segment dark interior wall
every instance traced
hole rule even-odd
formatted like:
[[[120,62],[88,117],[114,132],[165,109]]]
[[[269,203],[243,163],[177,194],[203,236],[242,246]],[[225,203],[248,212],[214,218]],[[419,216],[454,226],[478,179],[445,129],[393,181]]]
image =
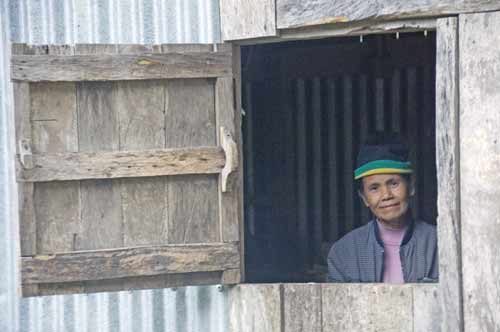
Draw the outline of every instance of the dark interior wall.
[[[353,169],[358,147],[367,136],[375,131],[399,132],[411,147],[410,157],[416,171],[416,193],[412,205],[415,216],[435,224],[436,216],[435,125],[435,33],[407,33],[396,39],[394,35],[367,36],[361,44],[358,38],[340,38],[242,47],[243,108],[246,114],[243,119],[245,171],[245,251],[247,282],[298,281],[322,281],[326,270],[326,253],[333,242],[349,231],[367,222],[370,218],[369,211],[363,207],[357,195],[353,179]]]

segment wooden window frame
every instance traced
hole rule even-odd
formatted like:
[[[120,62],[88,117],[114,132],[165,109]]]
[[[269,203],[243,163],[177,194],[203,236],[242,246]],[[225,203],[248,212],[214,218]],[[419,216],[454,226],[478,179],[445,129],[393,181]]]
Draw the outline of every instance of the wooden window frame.
[[[279,37],[254,40],[235,41],[235,45],[255,45],[263,43],[347,36],[362,36],[368,34],[413,32],[418,31],[436,31],[436,153],[438,192],[438,238],[440,279],[438,283],[430,284],[381,285],[377,284],[306,284],[282,283],[278,285],[238,285],[231,297],[231,312],[241,310],[245,307],[252,307],[252,301],[259,301],[254,307],[260,307],[253,316],[235,316],[231,321],[231,326],[234,330],[245,331],[245,326],[251,326],[256,316],[260,318],[263,328],[275,325],[295,327],[305,323],[312,331],[322,325],[323,318],[315,316],[314,312],[325,313],[324,305],[328,305],[327,314],[334,314],[335,306],[340,306],[343,310],[343,305],[370,306],[370,297],[346,303],[330,301],[337,297],[354,299],[359,295],[375,292],[386,299],[379,303],[393,303],[391,299],[408,296],[412,299],[411,307],[419,309],[414,311],[413,324],[426,330],[435,318],[443,320],[447,330],[463,331],[463,311],[461,265],[459,152],[458,57],[458,17],[452,17],[411,20],[398,20],[365,24],[356,22],[339,27],[317,25],[319,26],[280,30]],[[384,310],[374,311],[375,316]],[[441,321],[433,323],[442,327]],[[289,317],[286,312],[293,313]],[[392,309],[387,307],[388,313]]]

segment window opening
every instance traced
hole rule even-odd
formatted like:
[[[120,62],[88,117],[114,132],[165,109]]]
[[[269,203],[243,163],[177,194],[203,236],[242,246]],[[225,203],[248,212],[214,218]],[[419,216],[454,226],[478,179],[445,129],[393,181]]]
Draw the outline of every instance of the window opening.
[[[411,202],[413,215],[430,223],[435,223],[437,212],[437,190],[435,160],[435,33],[416,32],[397,35],[380,35],[364,36],[362,43],[358,37],[351,37],[246,46],[242,47],[242,88],[244,116],[243,121],[243,135],[245,171],[245,267],[247,282],[323,282],[327,276],[326,257],[332,243],[351,230],[368,222],[371,216],[358,197],[352,174],[358,147],[365,137],[376,130],[400,133],[410,146],[410,158],[414,166],[416,178],[416,193]]]

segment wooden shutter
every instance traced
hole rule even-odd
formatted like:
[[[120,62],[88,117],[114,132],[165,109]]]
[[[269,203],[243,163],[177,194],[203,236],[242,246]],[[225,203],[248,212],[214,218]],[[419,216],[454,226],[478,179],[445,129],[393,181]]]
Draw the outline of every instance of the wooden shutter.
[[[117,45],[29,46],[13,45],[12,68],[15,96],[17,155],[17,174],[20,202],[21,275],[24,295],[101,291],[203,284],[240,282],[239,202],[241,189],[238,171],[239,114],[234,110],[232,52],[228,45]]]

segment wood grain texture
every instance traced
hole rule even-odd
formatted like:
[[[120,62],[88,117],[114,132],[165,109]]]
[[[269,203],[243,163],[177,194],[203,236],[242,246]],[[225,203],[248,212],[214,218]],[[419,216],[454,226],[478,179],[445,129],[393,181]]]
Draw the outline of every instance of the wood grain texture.
[[[220,10],[222,37],[223,40],[234,40],[273,36],[277,35],[276,23],[275,0],[256,0],[252,1],[238,0],[220,0]]]
[[[500,12],[464,15],[459,17],[460,101],[459,136],[460,152],[460,197],[462,253],[463,289],[465,331],[500,331],[500,286],[499,282],[500,272],[500,218],[500,206],[498,199],[500,192],[500,143],[498,129],[500,122],[500,114],[497,110],[500,102],[500,36],[497,32],[500,28]]]
[[[243,195],[244,191],[244,168],[243,153],[242,113],[242,84],[241,61],[241,47],[238,45],[230,44],[233,56],[233,85],[234,96],[235,128],[234,135],[238,147],[239,155],[239,161],[240,169],[238,173],[236,190],[238,190],[238,237],[240,248],[240,255],[239,282],[244,282],[245,278],[245,240],[244,231],[245,227],[244,220],[244,199]]]
[[[443,309],[443,318],[441,322],[443,331],[463,331],[462,278],[461,255],[461,244],[459,175],[459,140],[458,123],[459,119],[458,44],[458,18],[453,18],[439,19],[437,23],[436,86],[436,139],[438,198],[438,218],[437,222],[439,254],[440,296]]]
[[[216,244],[176,245],[149,247],[126,248],[107,250],[64,253],[47,256],[22,257],[22,279],[24,284],[39,283],[50,283],[69,282],[87,280],[99,280],[139,276],[151,276],[169,273],[176,273],[205,271],[220,271],[239,267],[239,255],[237,243],[230,243]]]
[[[432,285],[418,284],[413,285],[413,332],[460,331],[447,329],[457,323],[453,322],[444,322],[446,319],[443,313],[442,299],[440,297],[441,292],[440,289],[443,286],[440,284]]]
[[[21,255],[32,255],[36,253],[36,217],[34,207],[34,183],[23,183],[18,185],[19,222],[20,240],[20,245]],[[31,113],[29,83],[14,83],[14,95],[15,118],[16,134],[16,143],[23,139],[31,142],[31,125],[30,121]],[[18,144],[15,146],[19,149]]]
[[[322,284],[322,322],[324,331],[392,331],[396,332],[413,331],[413,308],[412,289],[411,285],[395,285],[351,284]]]
[[[169,243],[186,243],[215,242],[219,241],[221,232],[220,228],[218,202],[218,183],[216,175],[186,175],[168,179],[167,185],[168,217]],[[194,80],[177,80],[168,82],[166,90],[165,122],[166,130],[166,148],[207,146],[216,145],[216,123],[214,87],[214,80],[200,79]]]
[[[78,151],[76,96],[75,85],[71,83],[62,82],[47,84],[30,84],[31,108],[32,149],[34,153],[65,153]],[[37,226],[37,253],[42,254],[63,251],[68,251],[74,249],[74,240],[79,228],[80,217],[79,208],[79,183],[41,183],[35,184],[34,197]],[[72,50],[64,47],[53,46],[48,49],[49,54],[71,54]]]
[[[143,150],[159,148],[165,148],[165,118],[164,114],[165,106],[165,84],[161,81],[120,81],[115,86],[114,108],[119,112],[119,122],[120,150]],[[167,210],[165,178],[157,177],[125,179],[120,181],[121,191],[121,201],[123,217],[123,241],[125,246],[150,245],[162,245],[168,243]],[[137,287],[148,288],[156,288],[164,285],[164,275],[134,280],[125,280],[124,289],[134,288],[134,283],[138,283]],[[120,46],[120,52],[146,52],[140,45],[131,46],[124,49]],[[159,169],[159,165],[172,165],[172,162],[163,161],[152,166]],[[146,168],[140,167],[135,169],[135,174]],[[146,158],[149,162],[155,158]],[[185,159],[181,157],[178,161]]]
[[[281,301],[281,285],[277,284],[241,284],[230,289],[229,298],[229,331],[234,332],[252,332],[256,331],[277,332],[282,332]]]
[[[37,82],[42,81],[102,81],[189,78],[222,77],[232,75],[231,54],[224,52],[194,52],[190,53],[146,54],[137,55],[129,54],[93,54],[66,56],[41,55],[36,57],[28,55],[16,55],[11,58],[12,80]]]
[[[173,149],[113,152],[69,153],[39,154],[33,156],[34,169],[24,169],[18,159],[17,171],[18,181],[35,182],[93,179],[140,177],[189,174],[215,174],[220,173],[225,163],[224,153],[220,147],[202,147],[187,149]]]
[[[76,244],[75,250],[84,250],[123,247],[123,231],[120,186],[112,180],[85,180],[80,182],[81,192],[81,229]],[[79,119],[78,129],[79,135],[79,150],[82,152],[115,151],[119,149],[119,127],[117,110],[113,108],[113,84],[109,82],[95,82],[93,83],[77,83],[77,100]]]
[[[382,0],[384,1],[368,0],[357,0],[353,1],[347,0],[336,1],[324,0],[276,0],[277,24],[278,29],[285,29],[324,24],[333,24],[369,20],[384,21],[407,18],[428,17],[432,17],[469,12],[496,10],[500,9],[500,4],[485,0],[468,0],[460,2],[452,0],[439,1],[437,0],[428,1],[424,0],[404,1]]]
[[[223,242],[238,241],[239,237],[239,210],[240,180],[240,173],[241,167],[239,167],[230,175],[228,185],[229,191],[222,192],[222,177],[219,178],[219,206],[220,220],[221,238]],[[224,127],[233,137],[236,133],[236,116],[234,107],[233,82],[233,78],[220,78],[216,80],[215,89],[215,108],[217,119],[217,128]],[[222,140],[220,132],[218,129],[218,145],[221,145]]]
[[[367,21],[351,22],[348,24],[330,24],[307,26],[299,28],[280,30],[279,40],[295,40],[316,39],[321,37],[350,36],[354,36],[378,34],[384,34],[398,32],[413,32],[425,30],[434,30],[436,27],[436,19],[400,19],[388,21]]]
[[[321,284],[283,284],[283,304],[282,304],[284,312],[284,331],[289,332],[297,332],[320,331],[322,330],[322,315]]]

